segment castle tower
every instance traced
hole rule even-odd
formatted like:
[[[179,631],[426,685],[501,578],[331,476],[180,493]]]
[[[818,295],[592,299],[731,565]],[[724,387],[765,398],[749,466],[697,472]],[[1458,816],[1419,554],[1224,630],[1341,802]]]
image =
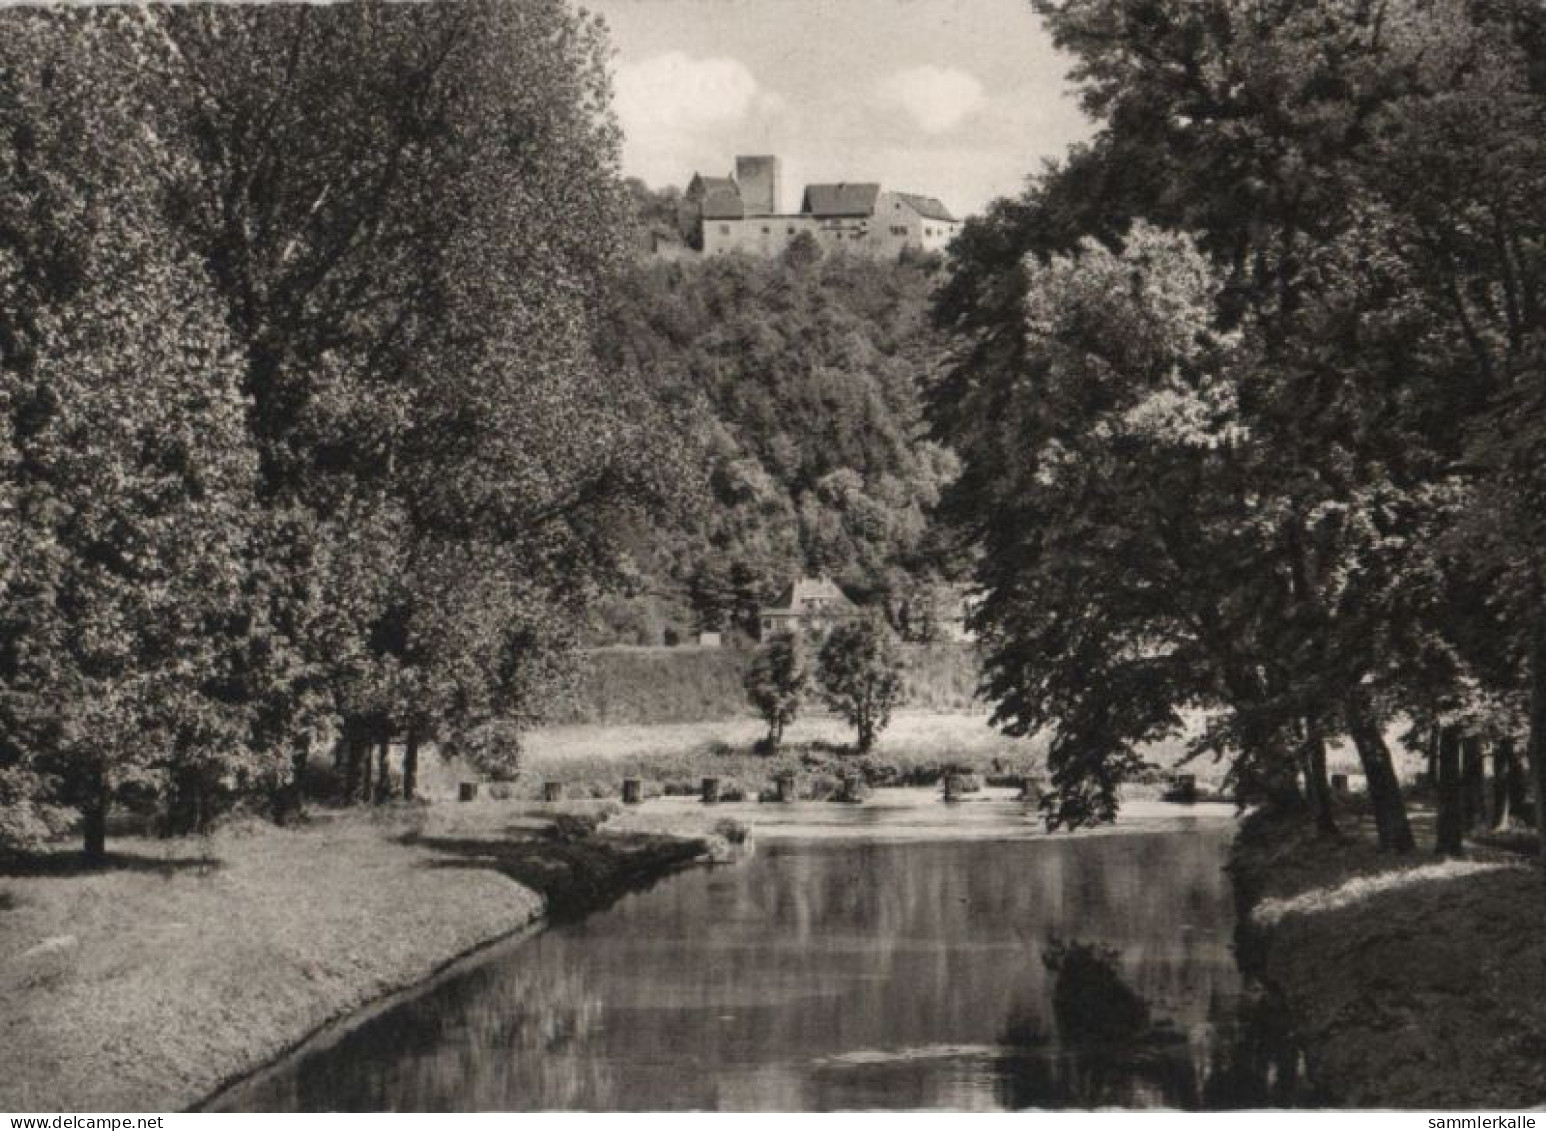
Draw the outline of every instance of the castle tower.
[[[735,178],[739,185],[746,217],[777,214],[781,195],[780,164],[777,156],[737,156]]]

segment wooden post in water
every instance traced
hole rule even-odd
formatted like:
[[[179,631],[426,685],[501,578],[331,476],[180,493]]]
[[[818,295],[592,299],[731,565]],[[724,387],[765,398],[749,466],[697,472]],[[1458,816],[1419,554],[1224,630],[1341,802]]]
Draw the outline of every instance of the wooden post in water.
[[[796,775],[788,770],[778,774],[775,779],[776,796],[778,801],[782,803],[788,803],[796,800]]]
[[[634,778],[623,779],[622,788],[622,800],[624,804],[639,804],[642,800],[642,784],[640,779]]]
[[[544,781],[542,788],[542,798],[544,802],[556,802],[562,799],[562,783],[555,781]]]
[[[718,803],[720,794],[720,779],[716,777],[706,777],[702,779],[701,791],[702,803],[709,804]]]
[[[464,781],[459,784],[459,790],[458,794],[460,802],[471,802],[477,799],[479,791],[479,783],[474,781]]]

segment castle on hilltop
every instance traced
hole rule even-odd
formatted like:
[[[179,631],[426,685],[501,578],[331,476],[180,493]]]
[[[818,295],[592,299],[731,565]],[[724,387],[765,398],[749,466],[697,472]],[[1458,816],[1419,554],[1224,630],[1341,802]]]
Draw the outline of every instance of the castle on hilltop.
[[[781,175],[777,156],[737,156],[734,175],[719,178],[695,174],[684,195],[698,222],[702,253],[707,257],[736,251],[765,256],[778,255],[802,233],[810,233],[824,250],[837,250],[883,258],[896,258],[903,250],[942,251],[962,225],[937,198],[882,189],[878,183],[836,183],[807,185],[797,213],[780,213]]]

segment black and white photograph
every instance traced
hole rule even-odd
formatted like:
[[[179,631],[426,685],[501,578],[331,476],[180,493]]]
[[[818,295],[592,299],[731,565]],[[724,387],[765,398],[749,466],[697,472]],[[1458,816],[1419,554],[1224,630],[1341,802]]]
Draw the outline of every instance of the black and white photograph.
[[[1546,1129],[1546,4],[1539,0],[374,0],[142,3],[67,1],[0,6],[0,1111],[14,1128],[178,1129],[237,1112],[342,1125],[360,1113],[608,1113],[1041,1113],[1129,1124],[1152,1113],[1380,1112],[1388,1127]]]

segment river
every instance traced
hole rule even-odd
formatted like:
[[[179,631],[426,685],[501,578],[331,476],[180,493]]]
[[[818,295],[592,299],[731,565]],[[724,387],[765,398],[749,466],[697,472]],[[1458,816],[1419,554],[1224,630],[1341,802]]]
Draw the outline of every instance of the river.
[[[1004,797],[947,806],[925,791],[883,791],[864,805],[723,806],[755,827],[755,850],[736,864],[684,871],[590,916],[492,951],[362,1021],[326,1035],[221,1098],[224,1110],[670,1110],[997,1109],[1091,1107],[1238,1108],[1293,1103],[1297,1088],[1237,971],[1231,949],[1235,913],[1223,864],[1235,824],[1229,807],[1135,803],[1113,829],[1046,836],[1026,807]],[[1079,1032],[1111,992],[1059,980],[1042,955],[1059,943],[1075,945],[1140,998],[1151,1024],[1120,1038]]]

